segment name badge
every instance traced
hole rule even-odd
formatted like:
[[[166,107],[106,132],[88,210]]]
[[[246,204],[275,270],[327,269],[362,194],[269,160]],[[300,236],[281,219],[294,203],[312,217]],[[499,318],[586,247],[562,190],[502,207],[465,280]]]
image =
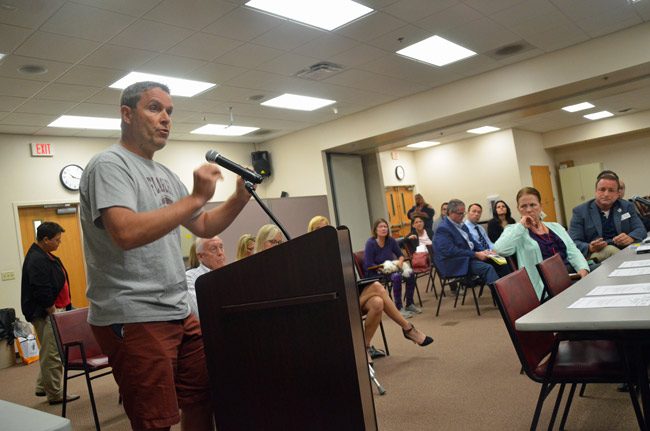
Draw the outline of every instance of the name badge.
[[[622,214],[621,219],[621,221],[625,220],[630,218],[632,216],[628,213],[630,212],[625,212],[627,213]]]

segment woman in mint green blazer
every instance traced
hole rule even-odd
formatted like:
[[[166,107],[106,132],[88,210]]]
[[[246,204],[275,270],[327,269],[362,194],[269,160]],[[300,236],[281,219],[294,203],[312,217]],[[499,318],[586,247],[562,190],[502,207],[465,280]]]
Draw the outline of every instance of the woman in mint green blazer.
[[[543,283],[535,265],[556,254],[560,254],[569,272],[577,272],[582,278],[588,274],[589,266],[583,255],[578,249],[564,228],[560,224],[552,222],[543,222],[541,218],[542,209],[541,204],[541,195],[537,189],[530,187],[524,187],[517,193],[517,207],[522,219],[517,223],[508,225],[495,244],[495,251],[499,254],[505,256],[516,255],[518,266],[526,269],[537,294],[540,298],[543,291]]]

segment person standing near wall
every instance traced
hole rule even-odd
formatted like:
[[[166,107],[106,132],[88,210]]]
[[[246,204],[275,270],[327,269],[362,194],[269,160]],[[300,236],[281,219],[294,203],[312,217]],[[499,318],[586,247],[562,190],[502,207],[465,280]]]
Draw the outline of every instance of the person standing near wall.
[[[60,259],[51,253],[59,248],[64,230],[58,223],[45,221],[38,226],[36,238],[37,242],[32,245],[26,255],[22,269],[21,290],[21,301],[22,311],[27,321],[33,324],[40,342],[39,362],[40,368],[35,391],[35,396],[46,396],[50,405],[63,403],[62,372],[63,368],[49,315],[71,308],[70,288],[68,274]],[[68,394],[67,398],[68,402],[79,399],[79,395]]]

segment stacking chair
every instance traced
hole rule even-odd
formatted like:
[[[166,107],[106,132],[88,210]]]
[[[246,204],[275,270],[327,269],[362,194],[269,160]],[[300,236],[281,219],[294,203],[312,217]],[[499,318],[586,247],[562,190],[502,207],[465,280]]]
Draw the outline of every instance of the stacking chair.
[[[454,309],[457,306],[458,298],[461,294],[462,290],[462,300],[461,304],[464,306],[466,294],[468,289],[471,289],[477,313],[479,316],[481,315],[477,296],[475,291],[476,287],[480,287],[482,291],[483,283],[479,276],[473,275],[469,275],[457,277],[451,276],[447,276],[438,270],[437,270],[441,283],[441,291],[439,296],[438,294],[438,303],[436,312],[436,316],[439,315],[442,299],[445,295],[445,287],[449,286],[451,291],[452,286],[456,287],[456,294],[454,302]]]
[[[404,243],[399,245],[407,260],[411,261],[411,265],[415,278],[415,289],[418,299],[421,308],[423,305],[420,294],[419,289],[416,281],[420,278],[427,277],[427,284],[425,292],[429,291],[429,285],[433,286],[433,289],[436,299],[438,296],[437,292],[433,283],[433,268],[432,261],[430,253],[427,252],[427,264],[426,268],[421,268],[417,269],[413,267],[412,262],[413,253],[409,247]]]
[[[566,267],[560,255],[556,254],[551,257],[537,264],[536,266],[544,285],[544,289],[541,298],[541,303],[557,295],[572,285],[574,281],[572,280]]]
[[[83,308],[54,314],[50,316],[58,348],[64,367],[64,389],[62,409],[62,417],[66,416],[68,380],[80,376],[85,376],[95,424],[97,431],[99,431],[100,427],[91,381],[95,379],[112,373],[108,361],[108,357],[104,355],[95,339],[90,326],[87,322],[88,308]],[[70,376],[69,371],[80,371]],[[106,369],[102,373],[94,373]]]
[[[571,385],[559,429],[564,429],[577,384],[586,383],[627,383],[631,386],[630,395],[639,426],[643,430],[643,420],[626,361],[622,358],[615,343],[602,340],[571,340],[561,333],[526,331],[518,331],[515,326],[516,320],[541,305],[525,269],[519,269],[490,285],[516,352],[527,376],[542,385],[534,413],[530,430],[536,430],[544,401],[552,391],[556,384],[560,385],[552,413],[548,430],[553,428],[566,384]]]

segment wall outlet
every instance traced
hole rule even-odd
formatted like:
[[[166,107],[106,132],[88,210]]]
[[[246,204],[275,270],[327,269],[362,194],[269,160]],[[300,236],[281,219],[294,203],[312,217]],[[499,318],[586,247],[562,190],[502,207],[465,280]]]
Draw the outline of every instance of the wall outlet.
[[[15,272],[13,271],[5,271],[1,272],[1,280],[4,281],[14,280],[15,278]]]

